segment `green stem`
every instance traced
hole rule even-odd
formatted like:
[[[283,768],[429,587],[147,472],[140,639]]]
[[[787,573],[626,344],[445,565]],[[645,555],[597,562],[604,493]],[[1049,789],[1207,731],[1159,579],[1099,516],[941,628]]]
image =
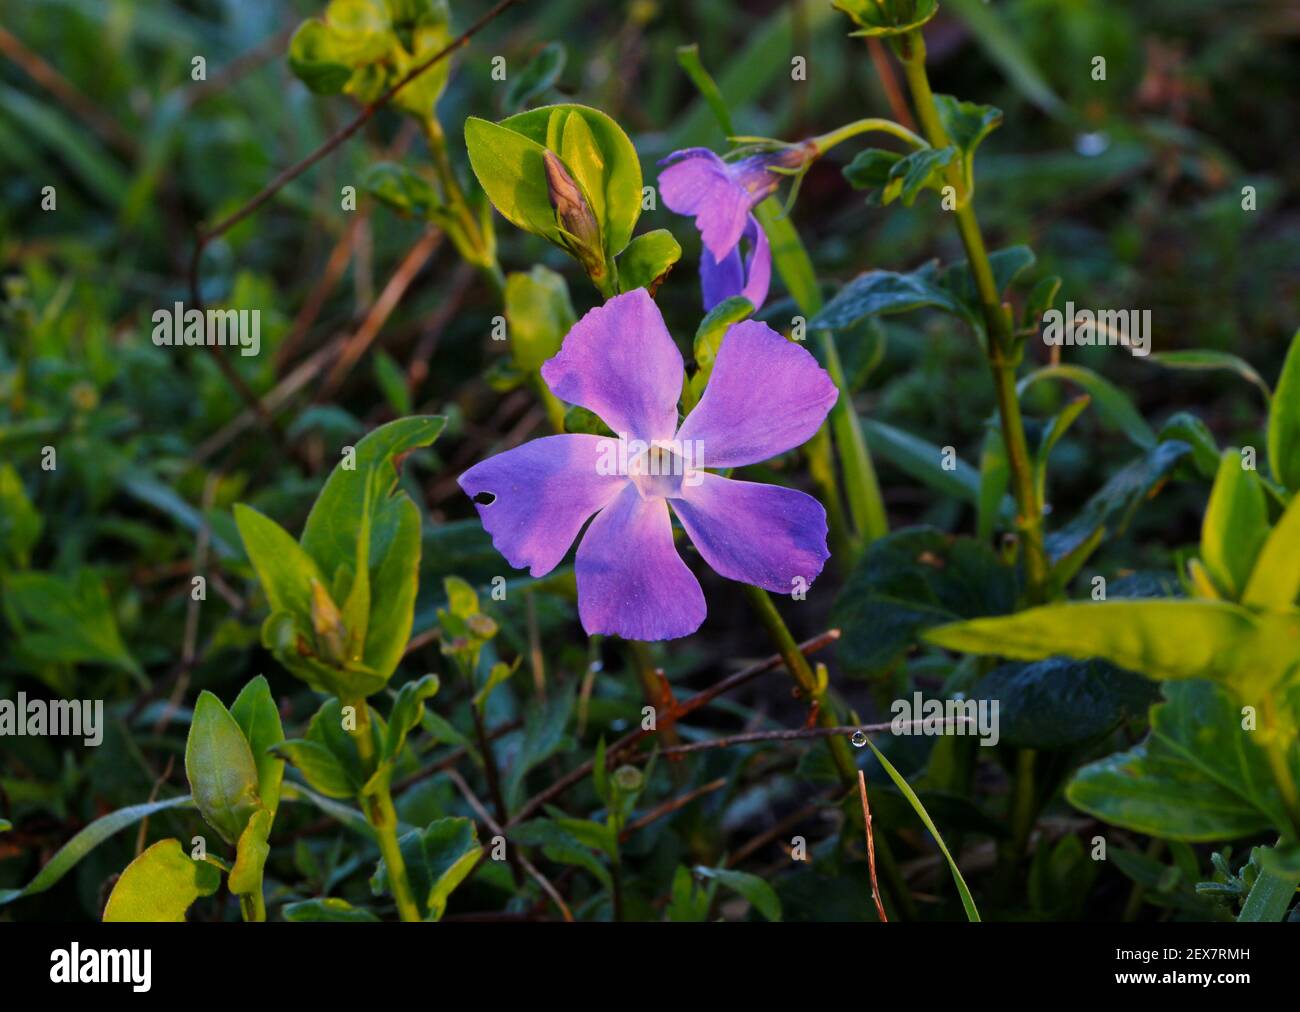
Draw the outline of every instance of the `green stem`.
[[[1037,493],[1015,386],[1015,371],[1020,352],[995,280],[970,193],[966,191],[960,168],[955,162],[947,169],[947,177],[958,195],[956,215],[957,225],[978,291],[987,335],[987,350],[1001,422],[1001,432],[1007,451],[1012,487],[1018,510],[1018,524],[1025,544],[1026,595],[1032,604],[1043,600],[1048,578],[1048,561],[1043,542],[1042,509]],[[900,57],[922,128],[933,147],[949,147],[950,140],[939,118],[925,65],[925,41],[919,28],[900,38]]]
[[[245,922],[266,922],[266,911],[265,900],[259,882],[259,887],[251,893],[241,895],[239,899],[241,915]]]
[[[866,118],[850,123],[812,139],[811,143],[816,147],[818,155],[822,155],[838,144],[853,137],[870,132],[883,132],[902,140],[918,149],[931,146],[923,138],[892,120],[876,118]]]
[[[839,726],[838,714],[825,689],[821,687],[810,665],[781,616],[767,591],[745,583],[745,593],[758,618],[768,633],[805,699],[812,705],[816,705],[818,722],[825,727]],[[857,788],[857,767],[848,742],[840,735],[825,738],[839,776],[845,786]]]
[[[358,801],[373,831],[386,867],[389,886],[402,921],[419,922],[422,918],[413,894],[397,837],[398,821],[386,776],[369,793],[359,796]],[[375,770],[375,753],[367,701],[363,698],[340,701],[348,706],[352,706],[356,715],[355,728],[351,733],[364,771],[368,778]]]

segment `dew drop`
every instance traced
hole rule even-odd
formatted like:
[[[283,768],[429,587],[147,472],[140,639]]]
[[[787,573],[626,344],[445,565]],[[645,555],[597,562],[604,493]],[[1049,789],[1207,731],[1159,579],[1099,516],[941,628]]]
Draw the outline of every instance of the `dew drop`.
[[[868,738],[865,732],[861,730],[856,730],[852,735],[850,740],[855,747],[862,748],[867,744]]]

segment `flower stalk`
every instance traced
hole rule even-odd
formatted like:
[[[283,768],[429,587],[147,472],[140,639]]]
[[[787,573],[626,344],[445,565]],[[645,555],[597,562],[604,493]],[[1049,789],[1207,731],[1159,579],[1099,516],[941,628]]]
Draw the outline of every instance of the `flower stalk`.
[[[960,168],[955,163],[947,168],[947,176],[957,195],[955,212],[959,235],[964,245],[979,296],[987,334],[987,351],[1001,423],[1001,431],[1006,450],[1023,543],[1028,600],[1033,603],[1042,602],[1048,582],[1049,564],[1044,545],[1041,503],[1034,482],[1033,471],[1016,389],[1015,372],[1021,356],[1021,347],[1015,335],[995,281],[983,236],[974,209],[972,195],[966,191]],[[925,42],[920,28],[901,36],[898,50],[920,123],[931,145],[938,148],[951,144],[941,121],[927,75]]]
[[[374,830],[377,844],[386,866],[388,883],[401,919],[407,922],[420,922],[422,918],[412,890],[397,836],[397,818],[387,777],[381,777],[357,798],[368,822]],[[375,770],[374,744],[368,706],[365,698],[340,700],[346,706],[351,706],[356,716],[354,728],[351,732],[363,768],[368,778]]]

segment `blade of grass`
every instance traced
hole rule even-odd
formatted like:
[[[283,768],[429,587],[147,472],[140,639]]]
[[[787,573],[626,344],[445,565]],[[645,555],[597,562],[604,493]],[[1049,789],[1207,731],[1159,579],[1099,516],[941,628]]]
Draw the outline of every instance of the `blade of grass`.
[[[911,788],[905,779],[868,738],[867,743],[885,771],[908,801],[920,819],[934,838],[950,868],[964,907],[969,922],[980,922],[980,916],[974,900],[954,859],[950,853],[942,837],[919,798]]]

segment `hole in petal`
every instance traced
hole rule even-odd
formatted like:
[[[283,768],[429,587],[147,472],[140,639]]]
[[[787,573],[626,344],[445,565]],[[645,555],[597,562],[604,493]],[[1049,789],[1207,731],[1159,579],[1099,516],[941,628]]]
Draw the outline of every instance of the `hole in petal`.
[[[489,506],[495,502],[497,497],[492,492],[483,491],[474,495],[472,501],[478,505]]]

